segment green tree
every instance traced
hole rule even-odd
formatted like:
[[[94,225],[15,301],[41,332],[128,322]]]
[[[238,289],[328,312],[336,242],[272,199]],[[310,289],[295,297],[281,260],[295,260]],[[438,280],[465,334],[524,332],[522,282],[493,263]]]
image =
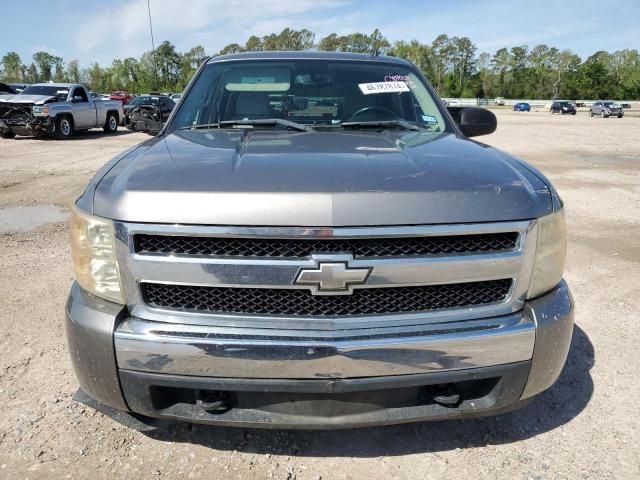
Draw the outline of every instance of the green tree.
[[[62,58],[50,54],[50,53],[43,51],[37,51],[33,56],[34,63],[37,65],[39,76],[43,81],[47,81],[53,79],[53,68],[56,67],[62,63]]]
[[[375,29],[370,36],[362,33],[354,33],[342,36],[333,33],[321,39],[317,46],[318,50],[327,51],[335,51],[361,53],[366,53],[374,55],[384,54],[390,49],[391,45],[378,29]]]
[[[498,77],[497,94],[500,96],[508,96],[507,84],[509,80],[507,76],[512,63],[509,51],[505,48],[501,48],[496,52],[492,58],[491,63],[495,73],[497,73]]]
[[[7,82],[22,82],[24,79],[24,75],[22,61],[19,55],[15,52],[7,52],[2,58],[1,63],[3,71],[3,79]]]
[[[395,42],[393,46],[389,49],[388,54],[394,56],[409,60],[417,66],[429,80],[433,82],[434,76],[432,61],[432,52],[430,46],[423,44],[416,40],[412,40],[411,42],[399,41]]]
[[[182,91],[194,74],[207,57],[204,48],[201,46],[197,46],[192,48],[181,56],[181,63],[180,80],[176,89]]]
[[[179,77],[181,64],[180,57],[176,51],[174,45],[167,41],[163,41],[155,51],[154,55],[159,76],[160,85],[163,90],[167,90],[174,89]]]
[[[384,37],[380,31],[376,28],[373,33],[369,36],[370,46],[369,53],[376,55],[382,55],[386,53],[389,49],[391,45],[388,40]]]
[[[481,88],[476,94],[477,96],[486,97],[494,96],[493,87],[493,78],[491,70],[491,54],[484,52],[478,56],[476,63],[476,67],[480,82]]]
[[[236,43],[232,43],[227,45],[218,53],[221,55],[237,53],[243,52],[244,51],[243,47]]]
[[[442,95],[444,92],[444,84],[446,75],[450,68],[453,54],[453,48],[451,40],[446,34],[440,34],[433,40],[431,47],[433,63],[432,61],[435,84],[438,93]]]
[[[580,58],[570,50],[566,49],[558,52],[557,49],[553,49],[550,53],[550,62],[555,78],[553,85],[553,98],[558,98],[559,96],[562,83],[569,73],[574,72],[580,64]]]
[[[510,90],[510,95],[516,98],[522,98],[529,95],[530,89],[528,83],[528,47],[525,45],[511,48],[510,55],[511,68],[512,76]]]
[[[32,62],[29,66],[27,70],[27,72],[23,80],[27,83],[35,83],[39,81],[39,78],[37,69],[36,64]]]
[[[317,46],[318,50],[325,51],[344,51],[344,37],[340,36],[335,33],[334,33],[322,38]]]
[[[468,37],[463,37],[461,38],[455,38],[453,45],[453,54],[456,67],[454,72],[457,77],[458,83],[457,87],[458,95],[463,95],[466,83],[472,72],[475,61],[475,55],[477,48]]]
[[[250,36],[245,45],[244,50],[245,51],[261,51],[264,49],[263,42],[261,38],[254,35]]]
[[[77,83],[81,83],[81,77],[78,60],[72,60],[67,63],[67,76],[70,82]]]

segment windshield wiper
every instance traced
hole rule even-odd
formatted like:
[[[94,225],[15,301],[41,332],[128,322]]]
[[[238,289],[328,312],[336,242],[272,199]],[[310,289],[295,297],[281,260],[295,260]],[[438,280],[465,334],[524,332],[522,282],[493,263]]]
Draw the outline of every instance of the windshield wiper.
[[[307,125],[283,119],[275,118],[271,118],[269,119],[237,120],[231,120],[223,121],[216,123],[186,126],[179,129],[184,130],[191,130],[202,129],[221,128],[239,126],[239,127],[246,126],[280,126],[300,131],[312,132],[314,129]]]
[[[352,121],[340,123],[339,126],[347,128],[356,128],[360,127],[369,128],[393,128],[400,127],[407,130],[418,131],[426,130],[426,128],[417,125],[405,120],[399,119],[393,120],[385,120],[363,121]]]

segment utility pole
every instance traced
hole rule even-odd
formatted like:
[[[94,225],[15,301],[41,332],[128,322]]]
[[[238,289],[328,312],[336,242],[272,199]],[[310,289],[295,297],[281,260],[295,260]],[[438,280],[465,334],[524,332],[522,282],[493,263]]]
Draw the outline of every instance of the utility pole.
[[[152,48],[152,59],[155,77],[155,81],[154,90],[158,88],[158,83],[159,83],[157,67],[156,62],[156,54],[155,49],[153,32],[151,16],[150,9],[150,0],[147,0],[149,24]]]

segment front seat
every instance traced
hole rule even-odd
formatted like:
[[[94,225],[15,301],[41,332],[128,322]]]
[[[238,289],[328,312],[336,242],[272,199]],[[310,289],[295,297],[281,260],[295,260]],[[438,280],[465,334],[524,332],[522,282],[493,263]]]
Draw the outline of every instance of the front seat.
[[[254,119],[264,119],[273,117],[271,106],[269,100],[268,94],[255,92],[241,92],[237,94],[234,111],[231,120]]]

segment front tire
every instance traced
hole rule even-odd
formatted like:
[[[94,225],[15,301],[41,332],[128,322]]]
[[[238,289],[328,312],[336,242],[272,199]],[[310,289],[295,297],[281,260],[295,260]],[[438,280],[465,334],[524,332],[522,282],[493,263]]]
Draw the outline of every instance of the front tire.
[[[601,113],[601,118],[603,118],[603,119],[607,117],[607,114],[606,116],[604,109]]]
[[[68,139],[73,136],[73,121],[69,117],[65,116],[55,118],[55,124],[54,137],[61,140]]]
[[[103,127],[104,132],[109,133],[114,133],[117,131],[118,125],[118,119],[116,114],[112,112],[111,112],[107,114],[107,116],[106,121],[104,126]]]
[[[7,139],[11,139],[15,137],[15,133],[11,132],[0,132],[0,138]]]

